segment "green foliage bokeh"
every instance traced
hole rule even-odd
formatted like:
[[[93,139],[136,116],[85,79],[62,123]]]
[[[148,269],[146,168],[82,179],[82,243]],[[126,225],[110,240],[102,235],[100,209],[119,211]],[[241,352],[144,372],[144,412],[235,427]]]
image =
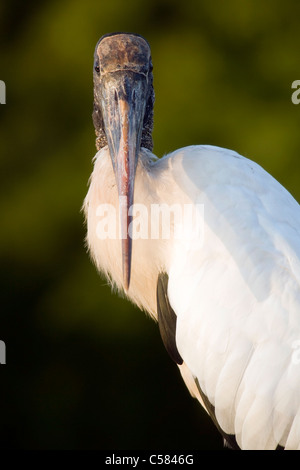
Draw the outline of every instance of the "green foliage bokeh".
[[[151,44],[154,69],[154,84],[156,95],[154,129],[154,152],[159,156],[189,144],[211,144],[233,149],[261,164],[300,201],[300,148],[300,107],[291,103],[292,81],[299,79],[300,5],[297,1],[257,0],[241,1],[111,0],[28,1],[6,0],[0,3],[0,79],[6,82],[6,105],[0,105],[0,205],[1,223],[0,238],[1,284],[0,339],[6,342],[7,365],[1,367],[1,448],[58,449],[222,449],[222,442],[206,415],[188,394],[177,370],[162,346],[156,325],[127,301],[112,294],[91,263],[84,247],[85,230],[81,207],[87,188],[95,147],[92,120],[92,71],[94,47],[100,36],[114,30],[141,33]]]

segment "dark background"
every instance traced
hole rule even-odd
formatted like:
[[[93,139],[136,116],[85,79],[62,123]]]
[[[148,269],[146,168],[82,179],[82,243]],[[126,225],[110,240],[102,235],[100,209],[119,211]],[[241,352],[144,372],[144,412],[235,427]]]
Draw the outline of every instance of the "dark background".
[[[81,210],[95,150],[92,120],[92,70],[94,46],[101,35],[115,31],[136,32],[146,37],[152,48],[156,97],[154,135],[154,152],[159,156],[189,144],[212,144],[233,149],[261,164],[300,201],[300,138],[299,134],[300,108],[291,102],[291,83],[299,78],[300,2],[288,0],[226,1],[127,0],[1,1],[0,8],[0,79],[6,82],[8,104],[0,106],[0,209],[1,223],[0,238],[1,282],[0,339],[6,342],[7,363],[0,371],[0,448],[9,449],[223,449],[222,441],[205,413],[189,395],[177,369],[163,349],[156,324],[128,302],[112,294],[91,263],[84,247],[85,230]]]

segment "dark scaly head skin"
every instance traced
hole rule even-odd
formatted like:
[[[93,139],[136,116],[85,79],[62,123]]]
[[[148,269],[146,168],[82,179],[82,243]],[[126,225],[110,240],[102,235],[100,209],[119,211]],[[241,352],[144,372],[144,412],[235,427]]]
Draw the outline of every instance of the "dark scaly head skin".
[[[94,95],[93,120],[96,136],[96,148],[99,150],[108,144],[103,120],[103,116],[101,108],[101,98],[99,94],[100,83],[106,73],[112,73],[124,70],[143,75],[147,78],[148,84],[148,92],[141,136],[141,146],[152,151],[153,147],[152,133],[153,127],[153,110],[155,98],[153,83],[151,51],[148,42],[141,36],[135,34],[123,33],[112,33],[104,36],[100,38],[96,45],[94,56],[94,68],[93,72],[94,84]]]

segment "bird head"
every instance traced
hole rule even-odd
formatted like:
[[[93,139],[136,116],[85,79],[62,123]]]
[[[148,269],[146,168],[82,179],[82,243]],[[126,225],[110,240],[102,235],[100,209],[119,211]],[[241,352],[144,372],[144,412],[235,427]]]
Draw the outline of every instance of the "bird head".
[[[152,149],[152,140],[153,108],[154,98],[151,53],[149,44],[144,38],[136,34],[116,33],[104,36],[97,42],[94,58],[94,108],[93,119],[98,139],[98,148],[108,145],[116,180],[119,198],[120,224],[121,228],[122,250],[123,282],[125,290],[129,289],[131,268],[132,246],[132,239],[129,232],[131,218],[129,211],[134,199],[134,183],[138,157],[141,146]]]

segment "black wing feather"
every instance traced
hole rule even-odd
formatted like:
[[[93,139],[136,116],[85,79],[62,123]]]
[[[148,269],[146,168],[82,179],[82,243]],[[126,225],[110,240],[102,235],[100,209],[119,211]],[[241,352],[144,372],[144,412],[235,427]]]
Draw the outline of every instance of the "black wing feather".
[[[197,388],[205,406],[205,407],[218,430],[223,437],[224,438],[224,442],[226,446],[233,450],[240,450],[240,448],[237,443],[234,435],[228,434],[223,431],[218,422],[216,418],[214,405],[212,405],[207,397],[203,392],[200,386],[197,378],[194,378]]]
[[[164,345],[167,351],[174,362],[180,365],[184,362],[179,353],[176,343],[176,325],[177,317],[169,302],[167,290],[168,290],[168,275],[165,273],[160,273],[158,277],[157,288],[157,307],[159,331]],[[206,396],[201,389],[197,378],[195,378],[195,382],[199,391],[200,395],[207,410],[211,418],[224,439],[228,447],[232,449],[240,449],[235,440],[235,436],[226,434],[220,427],[217,421],[214,408]]]
[[[157,288],[157,304],[158,322],[160,334],[164,345],[171,358],[179,365],[183,363],[183,361],[178,351],[176,343],[176,325],[177,317],[169,302],[167,291],[168,287],[168,275],[165,273],[160,273],[158,277]]]

